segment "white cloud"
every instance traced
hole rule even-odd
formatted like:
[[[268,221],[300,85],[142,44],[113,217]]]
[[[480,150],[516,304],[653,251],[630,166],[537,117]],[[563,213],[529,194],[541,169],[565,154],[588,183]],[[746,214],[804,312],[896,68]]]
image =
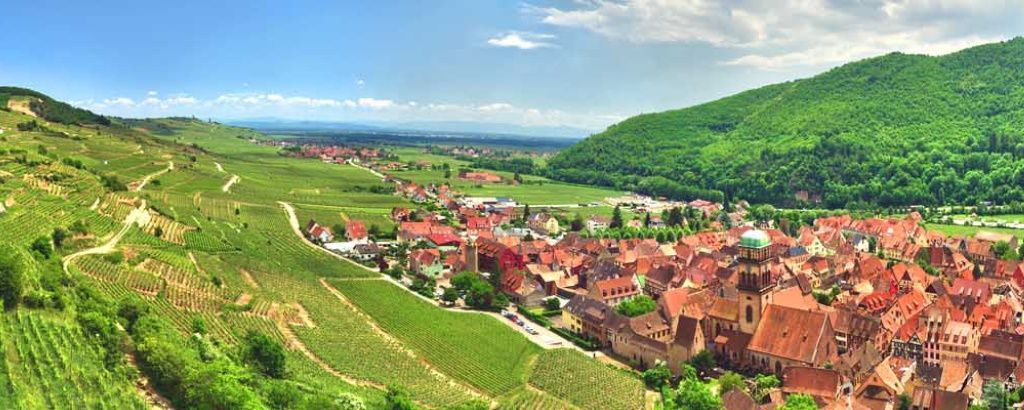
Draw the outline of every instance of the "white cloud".
[[[376,109],[382,109],[395,107],[396,105],[394,101],[385,99],[378,99],[366,97],[360,98],[357,101],[358,106],[367,108]]]
[[[109,106],[122,106],[126,107],[135,105],[135,101],[130,98],[124,97],[114,97],[116,98],[107,99],[103,100],[102,104]]]
[[[1024,0],[971,1],[967,0],[863,0],[854,2],[838,0],[784,0],[769,2],[754,0],[706,1],[702,0],[586,0],[571,8],[525,6],[524,11],[539,17],[542,22],[556,26],[585,29],[613,40],[640,43],[672,43],[705,44],[732,51],[736,56],[721,63],[770,69],[841,63],[894,51],[930,54],[946,53],[962,48],[1003,39],[1015,34],[999,30],[1016,27],[1024,16]]]
[[[148,91],[146,94],[146,95],[151,97],[159,95],[157,91]]]
[[[493,104],[482,105],[476,108],[479,111],[486,112],[490,112],[508,110],[513,108],[513,106],[509,104],[505,103],[491,103]]]
[[[365,83],[363,79],[359,79],[356,81],[356,85],[359,86],[363,86]]]
[[[546,48],[557,47],[549,41],[556,37],[549,34],[544,34],[525,32],[510,32],[499,36],[488,39],[487,43],[492,46],[497,47],[506,47],[517,48],[523,50],[530,50],[540,48]]]

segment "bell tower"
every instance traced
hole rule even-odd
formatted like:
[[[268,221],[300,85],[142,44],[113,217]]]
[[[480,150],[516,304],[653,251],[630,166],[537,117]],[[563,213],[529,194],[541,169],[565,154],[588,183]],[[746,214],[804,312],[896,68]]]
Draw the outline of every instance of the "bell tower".
[[[767,305],[771,303],[774,287],[769,266],[775,258],[771,250],[771,240],[766,232],[754,229],[743,234],[740,241],[737,269],[739,273],[739,283],[737,287],[739,298],[739,327],[741,332],[751,334],[755,332],[763,312]]]

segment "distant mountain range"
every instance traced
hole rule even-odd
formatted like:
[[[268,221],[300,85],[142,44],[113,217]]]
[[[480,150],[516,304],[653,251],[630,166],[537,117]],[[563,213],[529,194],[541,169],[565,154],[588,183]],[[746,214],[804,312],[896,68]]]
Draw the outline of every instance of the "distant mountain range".
[[[512,124],[463,121],[426,121],[392,122],[371,121],[363,122],[345,122],[292,120],[276,118],[256,118],[252,119],[224,120],[227,124],[269,131],[336,131],[381,132],[394,131],[427,133],[489,134],[560,138],[583,139],[596,131],[565,126],[527,126]]]

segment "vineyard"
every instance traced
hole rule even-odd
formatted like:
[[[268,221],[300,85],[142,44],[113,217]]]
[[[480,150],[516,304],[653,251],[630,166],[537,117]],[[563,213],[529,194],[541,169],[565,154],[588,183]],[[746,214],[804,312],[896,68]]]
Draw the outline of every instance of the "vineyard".
[[[499,403],[499,409],[504,410],[550,410],[573,409],[576,407],[555,397],[528,387],[526,387],[512,392],[500,398]]]
[[[440,309],[385,281],[355,281],[335,280],[330,283],[337,288],[361,310],[368,314],[386,331],[400,340],[447,374],[472,385],[493,396],[497,396],[524,385],[526,378],[526,365],[541,349],[518,333],[496,319],[486,315],[455,313]]]
[[[126,374],[114,374],[106,368],[99,349],[81,341],[86,337],[79,330],[36,314],[28,313],[5,314],[0,320],[0,344],[6,353],[0,363],[0,408],[11,409],[15,408],[30,409],[40,408],[143,409],[147,407]]]
[[[529,379],[530,385],[552,395],[562,398],[583,409],[599,408],[614,410],[633,410],[643,408],[645,389],[639,378],[618,369],[610,368],[595,361],[574,350],[564,349],[544,351],[538,358]]]

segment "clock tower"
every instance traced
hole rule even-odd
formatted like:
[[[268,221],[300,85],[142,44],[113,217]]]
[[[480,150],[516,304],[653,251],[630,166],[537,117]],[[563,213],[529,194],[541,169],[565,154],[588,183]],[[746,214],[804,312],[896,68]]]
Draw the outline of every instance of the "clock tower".
[[[743,234],[740,241],[738,262],[739,282],[737,288],[739,296],[739,327],[741,332],[751,334],[755,332],[763,312],[767,305],[771,303],[774,286],[769,268],[775,258],[771,250],[771,240],[766,232],[754,229]]]

